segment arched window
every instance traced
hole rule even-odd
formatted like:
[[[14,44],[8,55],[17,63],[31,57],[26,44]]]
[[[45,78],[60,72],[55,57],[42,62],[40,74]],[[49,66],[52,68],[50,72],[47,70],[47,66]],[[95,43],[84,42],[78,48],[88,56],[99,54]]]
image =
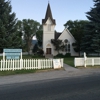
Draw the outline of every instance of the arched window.
[[[70,44],[69,43],[65,45],[65,51],[68,53],[70,53]]]

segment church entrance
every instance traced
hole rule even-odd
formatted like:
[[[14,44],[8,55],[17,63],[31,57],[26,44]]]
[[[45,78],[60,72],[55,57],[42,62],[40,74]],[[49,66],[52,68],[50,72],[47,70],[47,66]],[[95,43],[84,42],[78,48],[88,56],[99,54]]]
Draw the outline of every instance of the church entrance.
[[[51,54],[51,48],[46,48],[46,54]]]

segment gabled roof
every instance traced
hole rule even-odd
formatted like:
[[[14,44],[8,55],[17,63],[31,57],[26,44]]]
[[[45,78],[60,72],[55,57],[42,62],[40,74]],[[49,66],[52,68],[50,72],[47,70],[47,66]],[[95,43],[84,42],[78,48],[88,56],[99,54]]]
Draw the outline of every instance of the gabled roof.
[[[55,31],[55,39],[56,39],[60,38],[58,37],[63,33]]]
[[[56,24],[55,19],[53,19],[51,10],[49,2],[47,8],[47,9],[45,17],[45,19],[42,19],[42,24],[45,24],[48,18],[50,18],[53,24]]]

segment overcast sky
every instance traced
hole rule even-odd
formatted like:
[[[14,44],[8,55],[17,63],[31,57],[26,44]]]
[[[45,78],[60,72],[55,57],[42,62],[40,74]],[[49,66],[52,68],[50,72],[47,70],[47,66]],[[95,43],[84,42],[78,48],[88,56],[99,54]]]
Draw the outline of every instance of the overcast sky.
[[[86,12],[90,11],[91,7],[93,7],[94,3],[93,0],[11,0],[12,10],[12,11],[16,13],[16,18],[20,19],[18,20],[27,19],[32,19],[37,21],[41,23],[42,25],[42,19],[44,19],[48,3],[48,1],[49,1],[52,12],[53,17],[56,21],[56,25],[55,30],[59,32],[62,32],[64,30],[64,26],[63,25],[69,20],[87,20],[86,16]]]

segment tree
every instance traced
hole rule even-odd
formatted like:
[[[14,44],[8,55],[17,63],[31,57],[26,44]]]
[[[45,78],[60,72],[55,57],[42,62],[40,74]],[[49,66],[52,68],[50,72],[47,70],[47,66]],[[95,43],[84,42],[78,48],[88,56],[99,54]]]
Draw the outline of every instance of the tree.
[[[15,18],[15,14],[16,13],[12,12],[12,8],[10,4],[11,2],[8,0],[0,0],[0,52],[4,51],[3,50],[3,48],[21,48],[22,44],[21,46],[22,42],[21,37],[22,33],[21,35],[20,32],[17,30],[16,25],[17,19]]]
[[[74,48],[75,51],[78,52],[79,52],[79,56],[80,56],[81,46],[81,42],[83,41],[81,41],[84,34],[84,29],[85,25],[89,22],[86,20],[78,20],[72,21],[70,20],[66,22],[67,23],[63,25],[67,28],[68,28],[68,29],[74,37],[76,41],[76,42],[72,44]]]
[[[40,23],[31,19],[24,19],[21,21],[19,20],[17,24],[19,26],[17,26],[21,33],[22,31],[23,35],[23,36],[25,44],[28,54],[30,54],[30,50],[32,43],[32,39],[35,34],[36,36],[36,32],[39,30],[40,24]]]
[[[38,44],[41,48],[42,45],[43,37],[43,28],[41,24],[39,28],[40,29],[36,32],[36,36],[38,43]]]
[[[36,54],[38,50],[38,46],[37,43],[36,43],[33,48],[33,50],[32,50],[34,54]]]
[[[100,51],[100,0],[93,0],[94,2],[94,8],[91,8],[91,10],[85,14],[87,14],[88,21],[89,19],[89,23],[85,29],[86,34],[84,35],[83,42],[86,42],[82,44],[82,46],[83,50],[87,52],[87,53],[91,52],[92,53],[98,53],[99,55]],[[85,39],[86,37],[86,41]]]
[[[59,53],[60,50],[64,51],[65,47],[64,42],[63,44],[62,40],[58,39],[51,39],[51,42],[54,46],[56,51]]]

